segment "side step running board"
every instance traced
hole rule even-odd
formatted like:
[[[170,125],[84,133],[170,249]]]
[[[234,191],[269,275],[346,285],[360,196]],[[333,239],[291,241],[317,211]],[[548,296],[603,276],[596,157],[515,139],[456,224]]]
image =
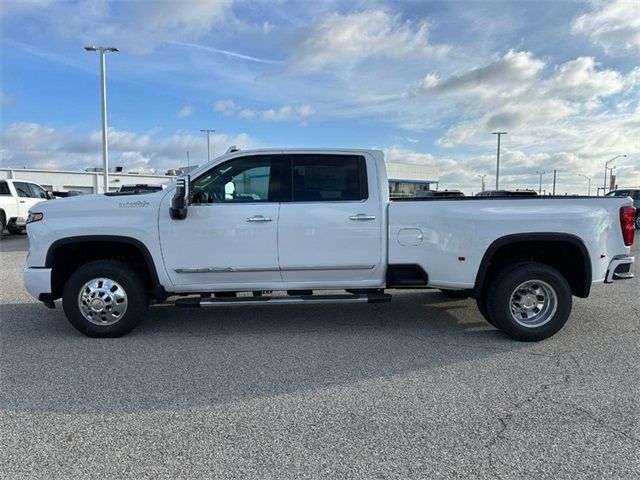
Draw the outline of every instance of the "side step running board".
[[[248,297],[192,298],[177,299],[174,305],[184,307],[212,307],[238,305],[242,306],[247,305],[263,305],[304,304],[341,303],[381,303],[390,302],[392,298],[389,294],[378,293],[374,294],[331,295],[286,296],[278,297],[268,297],[264,296]]]

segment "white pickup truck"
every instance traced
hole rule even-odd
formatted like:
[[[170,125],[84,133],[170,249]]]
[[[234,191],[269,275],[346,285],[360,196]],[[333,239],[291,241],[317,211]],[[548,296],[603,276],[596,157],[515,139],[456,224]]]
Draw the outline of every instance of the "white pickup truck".
[[[6,229],[12,235],[24,232],[29,209],[38,203],[53,198],[52,194],[36,183],[22,180],[7,179],[5,180],[0,180],[0,234]]]
[[[565,324],[571,312],[572,296],[587,297],[592,285],[631,275],[630,247],[633,243],[635,210],[629,197],[423,197],[390,201],[383,153],[375,150],[232,150],[159,192],[140,195],[109,194],[68,198],[38,205],[27,220],[30,249],[24,273],[26,289],[52,309],[60,297],[68,320],[82,333],[97,337],[121,336],[132,330],[143,317],[151,300],[164,303],[170,296],[175,305],[205,307],[331,302],[383,302],[392,300],[386,290],[401,288],[437,288],[453,296],[474,297],[484,319],[517,340],[541,340],[554,334]],[[344,294],[322,294],[328,290],[344,290]]]

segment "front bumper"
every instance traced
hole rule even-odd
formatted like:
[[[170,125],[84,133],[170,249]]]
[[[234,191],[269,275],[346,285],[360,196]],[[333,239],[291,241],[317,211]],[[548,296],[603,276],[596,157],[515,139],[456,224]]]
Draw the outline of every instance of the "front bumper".
[[[23,279],[26,290],[34,297],[39,300],[46,297],[43,296],[51,293],[51,268],[41,268],[25,267],[23,270]]]
[[[625,255],[617,257],[611,260],[605,279],[605,283],[612,283],[614,279],[624,279],[633,278],[634,274],[630,272],[631,266],[635,261],[635,257]]]

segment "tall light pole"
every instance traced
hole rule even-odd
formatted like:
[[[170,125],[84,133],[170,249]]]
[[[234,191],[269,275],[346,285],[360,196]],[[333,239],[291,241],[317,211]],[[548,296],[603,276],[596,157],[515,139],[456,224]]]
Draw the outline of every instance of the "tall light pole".
[[[210,134],[216,131],[213,129],[201,129],[200,132],[205,133],[206,133],[207,137],[207,160],[209,161],[211,160],[210,153]]]
[[[578,175],[583,177],[588,180],[588,196],[590,196],[590,190],[591,182],[592,178],[587,176],[583,174],[578,174]]]
[[[477,176],[481,178],[481,192],[484,192],[485,190],[485,178],[487,175],[488,174],[484,174],[482,175],[478,174]]]
[[[105,70],[106,66],[105,57],[106,52],[120,52],[116,47],[106,47],[86,46],[83,48],[87,51],[93,52],[98,51],[100,55],[100,71],[101,93],[102,127],[102,142],[103,164],[103,176],[104,186],[103,184],[104,193],[108,193],[109,189],[108,170],[108,142],[107,121],[106,74]]]
[[[496,132],[492,132],[492,134],[497,135],[497,155],[496,174],[496,178],[495,189],[498,190],[499,188],[499,175],[500,157],[500,153],[501,135],[504,135],[508,133],[506,132],[498,131]]]
[[[540,178],[539,185],[539,195],[541,195],[542,191],[542,178],[546,171],[542,170],[544,171],[538,172],[540,171],[536,171],[536,174],[538,174]]]
[[[606,193],[607,187],[607,170],[610,168],[607,166],[618,158],[628,156],[625,154],[620,154],[605,162],[604,178],[603,189],[603,195],[607,194]]]

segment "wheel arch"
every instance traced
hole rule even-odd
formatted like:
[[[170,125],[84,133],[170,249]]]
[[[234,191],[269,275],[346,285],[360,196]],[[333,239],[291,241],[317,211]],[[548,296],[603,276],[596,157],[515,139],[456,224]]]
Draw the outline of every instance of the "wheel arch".
[[[553,267],[560,271],[568,281],[573,295],[583,298],[588,297],[592,281],[592,268],[590,256],[584,242],[578,237],[572,234],[548,232],[549,233],[527,233],[506,235],[495,240],[486,250],[479,267],[475,282],[474,291],[477,297],[483,296],[485,288],[493,273],[500,267],[513,260],[535,260]]]
[[[80,266],[93,260],[115,258],[113,259],[123,258],[132,261],[143,273],[152,293],[158,301],[162,301],[168,296],[160,281],[156,267],[149,249],[139,240],[132,237],[109,235],[89,235],[68,237],[53,242],[47,251],[45,259],[45,268],[52,268],[52,298],[60,298],[64,283],[71,273]],[[99,253],[94,251],[100,247]],[[94,249],[86,248],[90,246]]]

